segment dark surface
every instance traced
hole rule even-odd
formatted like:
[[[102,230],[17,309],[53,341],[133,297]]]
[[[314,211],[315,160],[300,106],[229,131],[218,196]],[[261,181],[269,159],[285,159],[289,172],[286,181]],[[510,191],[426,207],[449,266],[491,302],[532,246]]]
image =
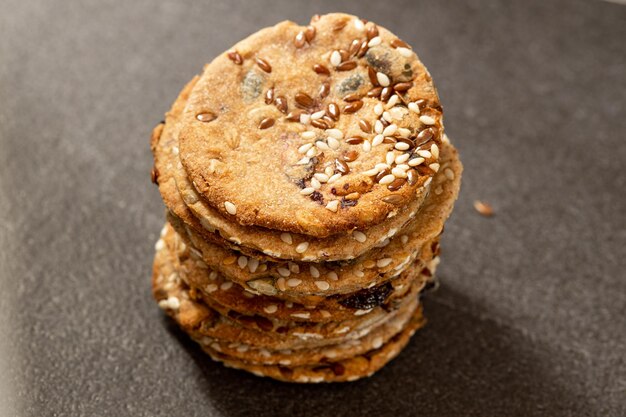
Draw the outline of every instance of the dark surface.
[[[407,416],[411,415],[554,416],[622,416],[626,414],[626,220],[626,144],[626,7],[598,1],[433,2],[353,1],[302,2],[165,1],[91,2],[4,0],[0,22],[0,415],[171,416]],[[213,364],[166,320],[150,297],[149,280],[153,247],[164,218],[162,202],[150,180],[149,133],[182,87],[211,58],[255,30],[288,18],[305,24],[313,13],[336,10],[354,13],[388,27],[415,47],[436,81],[445,107],[447,131],[460,150],[465,167],[463,190],[443,240],[442,288],[425,301],[429,323],[400,357],[371,379],[345,385],[295,386],[258,378]],[[492,219],[479,216],[471,206],[475,198],[490,202],[498,213]]]

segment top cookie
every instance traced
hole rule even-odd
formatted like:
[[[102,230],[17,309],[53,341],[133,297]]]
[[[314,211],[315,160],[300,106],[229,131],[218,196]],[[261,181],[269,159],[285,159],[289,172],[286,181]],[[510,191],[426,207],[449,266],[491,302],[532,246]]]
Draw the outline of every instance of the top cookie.
[[[238,223],[309,235],[320,238],[355,229],[365,229],[383,221],[389,213],[406,205],[424,192],[423,184],[439,169],[438,152],[443,132],[441,108],[435,88],[426,69],[407,45],[385,29],[346,14],[330,14],[314,18],[306,28],[287,21],[262,30],[242,41],[207,65],[191,94],[182,118],[179,153],[183,165],[194,186],[208,204]]]

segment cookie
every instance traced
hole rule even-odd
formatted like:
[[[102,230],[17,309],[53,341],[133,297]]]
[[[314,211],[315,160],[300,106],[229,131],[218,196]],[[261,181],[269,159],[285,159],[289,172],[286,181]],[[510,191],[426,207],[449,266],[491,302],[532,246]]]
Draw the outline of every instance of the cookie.
[[[431,77],[414,52],[391,32],[370,22],[366,24],[352,15],[330,14],[313,19],[308,29],[288,21],[257,32],[219,56],[206,66],[191,94],[181,119],[180,158],[189,178],[208,204],[230,219],[244,226],[257,226],[321,238],[358,229],[367,229],[385,220],[389,214],[420,199],[426,192],[425,185],[438,169],[438,157],[429,150],[440,145],[443,131],[441,107]],[[297,38],[303,33],[311,33],[303,45]],[[421,143],[423,155],[415,150]]]

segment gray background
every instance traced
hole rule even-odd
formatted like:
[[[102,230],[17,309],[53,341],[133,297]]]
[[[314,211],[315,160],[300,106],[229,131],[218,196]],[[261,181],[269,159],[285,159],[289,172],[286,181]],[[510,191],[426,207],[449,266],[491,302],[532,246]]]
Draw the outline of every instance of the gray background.
[[[329,1],[322,2],[162,1],[92,2],[0,0],[0,42],[0,415],[173,416],[403,416],[414,415],[551,416],[626,415],[626,284],[625,279],[626,147],[626,6],[598,1]],[[260,379],[212,363],[165,319],[150,297],[149,281],[153,247],[164,218],[162,202],[150,180],[149,134],[183,85],[213,57],[253,31],[288,18],[304,24],[313,13],[338,10],[354,13],[388,27],[414,46],[434,76],[445,108],[447,130],[460,150],[465,167],[462,194],[445,234],[441,289],[425,300],[428,323],[399,358],[371,379],[344,385],[296,386]],[[493,219],[482,218],[471,208],[474,199],[489,201],[498,213]]]

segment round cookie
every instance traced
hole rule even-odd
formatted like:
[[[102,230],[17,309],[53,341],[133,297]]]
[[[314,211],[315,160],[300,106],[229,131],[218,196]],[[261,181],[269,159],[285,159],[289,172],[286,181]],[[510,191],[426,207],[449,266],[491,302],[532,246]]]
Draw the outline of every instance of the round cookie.
[[[320,238],[357,229],[366,229],[385,220],[389,214],[426,194],[424,186],[439,168],[437,155],[423,148],[421,154],[414,151],[419,144],[427,144],[427,149],[440,145],[443,131],[441,107],[430,75],[409,47],[386,29],[345,14],[331,14],[313,19],[308,29],[287,21],[262,30],[242,41],[207,65],[192,92],[181,120],[180,159],[194,186],[211,206],[238,223],[246,226],[253,225]],[[308,32],[308,41],[300,42]]]

